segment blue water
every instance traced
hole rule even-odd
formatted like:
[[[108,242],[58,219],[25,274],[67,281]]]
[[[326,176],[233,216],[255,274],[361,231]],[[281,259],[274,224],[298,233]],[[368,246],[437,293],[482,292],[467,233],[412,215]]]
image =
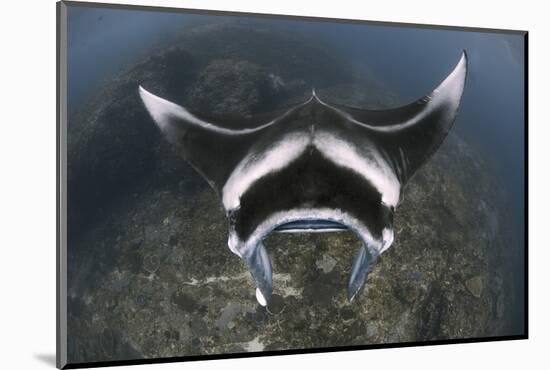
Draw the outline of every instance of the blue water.
[[[67,52],[68,64],[68,105],[70,113],[79,108],[82,102],[87,100],[102,82],[142,57],[155,45],[166,41],[173,34],[192,21],[196,22],[206,17],[197,15],[191,16],[183,14],[165,13],[154,13],[143,11],[94,8],[82,7],[68,7],[68,48]]]
[[[514,234],[518,238],[512,242],[517,245],[514,272],[517,276],[517,289],[521,291],[523,285],[524,211],[524,56],[523,35],[508,33],[504,34],[426,29],[375,25],[279,20],[262,20],[265,25],[284,27],[298,33],[303,33],[322,41],[337,56],[345,60],[362,61],[369,70],[392,91],[398,92],[402,103],[407,103],[430,92],[437,83],[446,76],[458,60],[462,50],[466,50],[469,60],[468,78],[458,120],[453,129],[490,163],[506,192]],[[230,17],[124,10],[70,7],[68,28],[68,100],[69,112],[77,110],[105,80],[144,56],[151,47],[168,39],[171,35],[192,24],[230,19]]]

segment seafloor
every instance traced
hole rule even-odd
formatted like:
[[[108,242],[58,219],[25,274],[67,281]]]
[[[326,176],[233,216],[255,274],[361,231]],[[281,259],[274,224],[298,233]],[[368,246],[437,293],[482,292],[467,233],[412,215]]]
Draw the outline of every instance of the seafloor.
[[[363,290],[350,305],[346,298],[346,284],[358,241],[352,233],[272,235],[264,242],[273,260],[274,300],[267,309],[257,304],[253,281],[243,262],[228,250],[225,215],[214,192],[162,139],[138,98],[138,84],[192,109],[215,114],[247,114],[270,110],[307,97],[313,85],[325,100],[378,109],[397,104],[399,94],[393,94],[364,69],[339,60],[321,45],[281,30],[232,23],[195,27],[152,51],[152,55],[103,84],[90,101],[69,118],[69,211],[68,338],[69,362],[79,362],[356,345],[508,335],[512,303],[516,298],[507,272],[511,241],[503,196],[489,166],[469,145],[452,133],[434,157],[409,183],[395,218],[396,238],[393,245],[378,261]]]

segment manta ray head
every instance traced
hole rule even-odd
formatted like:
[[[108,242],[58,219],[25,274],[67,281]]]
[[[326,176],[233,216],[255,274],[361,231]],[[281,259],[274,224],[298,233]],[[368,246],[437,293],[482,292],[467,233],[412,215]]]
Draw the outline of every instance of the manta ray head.
[[[459,62],[445,79],[429,94],[407,106],[386,110],[365,110],[326,102],[313,91],[311,97],[301,104],[266,115],[243,118],[228,117],[216,120],[202,113],[193,112],[152,94],[140,86],[139,92],[146,108],[166,138],[179,152],[208,182],[220,197],[229,222],[228,248],[246,262],[257,286],[256,297],[261,305],[269,304],[273,289],[271,261],[262,242],[271,232],[332,232],[350,230],[356,234],[362,245],[354,260],[348,285],[348,297],[350,301],[356,296],[378,257],[392,245],[394,238],[393,215],[401,200],[403,188],[411,177],[439,147],[455,120],[463,92],[467,69],[467,59],[464,51]]]

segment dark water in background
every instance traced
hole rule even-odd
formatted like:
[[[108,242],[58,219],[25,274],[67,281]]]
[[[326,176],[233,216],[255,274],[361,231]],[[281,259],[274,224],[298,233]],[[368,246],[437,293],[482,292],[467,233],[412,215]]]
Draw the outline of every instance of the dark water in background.
[[[508,196],[511,222],[516,237],[517,253],[513,274],[517,276],[517,291],[523,292],[524,205],[524,60],[523,37],[519,35],[422,29],[399,27],[278,20],[264,20],[265,24],[288,28],[322,39],[338,58],[354,61],[354,68],[366,67],[392,91],[398,92],[402,103],[407,103],[431,91],[440,80],[445,77],[458,60],[462,50],[466,50],[469,58],[469,73],[459,117],[453,129],[481,154],[493,167]],[[68,112],[77,111],[102,82],[142,57],[154,46],[167,41],[171,36],[186,27],[208,21],[225,21],[233,17],[160,13],[129,10],[71,8],[69,9],[68,72]],[[522,310],[517,317],[524,317]],[[524,323],[518,323],[519,331]]]

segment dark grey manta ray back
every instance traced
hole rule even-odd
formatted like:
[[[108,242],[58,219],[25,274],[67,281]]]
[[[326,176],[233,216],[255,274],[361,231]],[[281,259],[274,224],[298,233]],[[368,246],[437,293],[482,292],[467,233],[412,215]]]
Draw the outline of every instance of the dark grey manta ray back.
[[[272,271],[270,259],[262,243],[263,239],[272,232],[327,232],[348,229],[353,231],[363,243],[354,261],[348,287],[348,297],[351,301],[363,284],[377,257],[390,247],[394,239],[393,216],[405,184],[439,147],[455,120],[463,92],[467,69],[467,58],[464,52],[454,70],[428,95],[404,107],[378,111],[358,109],[324,102],[314,92],[308,100],[281,113],[249,119],[249,128],[236,130],[234,122],[214,122],[154,95],[140,87],[140,95],[147,109],[167,139],[208,182],[221,198],[229,223],[228,247],[246,262],[257,285],[256,296],[260,304],[267,305],[272,295]]]

